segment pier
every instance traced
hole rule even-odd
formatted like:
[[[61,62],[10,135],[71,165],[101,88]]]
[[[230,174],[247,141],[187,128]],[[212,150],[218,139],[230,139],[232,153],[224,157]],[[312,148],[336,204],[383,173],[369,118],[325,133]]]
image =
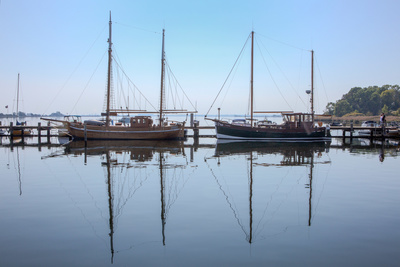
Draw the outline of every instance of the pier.
[[[334,138],[350,139],[355,138],[366,138],[370,140],[392,138],[396,139],[400,138],[400,130],[396,127],[387,127],[383,126],[377,127],[364,127],[351,125],[349,126],[330,126],[331,137]],[[18,139],[22,139],[23,142],[25,138],[36,137],[40,146],[42,142],[41,139],[46,138],[49,145],[51,137],[59,137],[58,132],[50,130],[54,129],[58,129],[54,126],[50,126],[50,122],[43,126],[40,121],[36,126],[22,125],[14,125],[12,121],[10,124],[6,126],[0,124],[0,129],[7,133],[0,136],[1,137],[9,137],[11,141]],[[191,126],[185,127],[185,130],[192,130],[191,134],[186,135],[187,138],[192,138],[196,139],[201,138],[216,138],[216,134],[201,134],[201,131],[214,129],[214,126],[200,126],[196,123],[191,123]],[[369,134],[360,135],[356,133],[361,130],[369,131]]]

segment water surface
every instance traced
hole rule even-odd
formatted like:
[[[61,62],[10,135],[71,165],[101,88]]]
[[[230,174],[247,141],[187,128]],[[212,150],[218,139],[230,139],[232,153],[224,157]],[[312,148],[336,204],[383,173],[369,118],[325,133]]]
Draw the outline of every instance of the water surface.
[[[372,144],[364,140],[354,140],[353,145],[343,145],[338,139],[331,143],[221,143],[213,139],[201,139],[196,143],[191,139],[185,142],[109,142],[89,141],[85,149],[84,142],[74,142],[67,146],[53,147],[10,146],[5,141],[0,148],[0,208],[2,215],[0,221],[0,266],[7,266],[272,266],[397,266],[399,261],[400,233],[399,225],[400,181],[398,173],[399,148],[397,143]]]

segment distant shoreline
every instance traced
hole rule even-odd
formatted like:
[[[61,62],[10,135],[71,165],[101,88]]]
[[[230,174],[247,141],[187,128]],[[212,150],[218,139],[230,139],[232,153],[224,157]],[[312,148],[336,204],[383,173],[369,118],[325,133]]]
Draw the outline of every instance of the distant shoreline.
[[[332,118],[328,117],[330,118],[317,119],[317,120],[324,121],[332,121],[345,122],[349,122],[360,123],[364,121],[372,121],[379,122],[380,120],[380,116],[346,116],[340,117],[332,116]],[[386,116],[386,120],[387,122],[400,121],[400,117],[398,116]]]

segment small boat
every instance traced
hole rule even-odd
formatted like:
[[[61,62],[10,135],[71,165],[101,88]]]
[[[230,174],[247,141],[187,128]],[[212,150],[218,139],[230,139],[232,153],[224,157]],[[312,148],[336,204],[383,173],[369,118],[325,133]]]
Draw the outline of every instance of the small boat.
[[[379,127],[379,124],[373,121],[363,121],[361,125],[361,127],[372,128],[370,127],[377,128]],[[358,133],[360,135],[366,135],[370,136],[371,134],[371,129],[364,129],[366,130],[362,129],[364,130],[359,130]]]
[[[16,126],[13,126],[11,135],[16,138],[18,138],[23,135],[26,136],[26,135],[28,136],[32,134],[31,130],[23,128],[25,127],[22,127],[26,125],[26,122],[21,122],[17,119],[19,119],[19,100],[20,82],[20,75],[18,72],[17,98],[17,108],[16,115],[17,117],[16,122]]]
[[[311,94],[311,113],[280,112],[283,117],[284,121],[282,124],[276,124],[264,121],[257,124],[253,113],[266,113],[264,112],[254,112],[253,107],[253,68],[254,32],[251,32],[251,54],[250,101],[250,106],[251,108],[249,121],[236,119],[231,122],[225,121],[219,119],[210,119],[205,116],[205,119],[213,121],[215,122],[216,135],[218,139],[235,139],[240,140],[263,141],[273,140],[276,141],[294,141],[299,140],[310,141],[330,139],[330,135],[326,128],[327,127],[316,126],[314,121],[313,98],[313,51],[311,51],[311,61],[312,59],[311,70],[312,73],[311,90],[306,92]]]
[[[342,123],[338,122],[334,122],[330,123],[330,126],[343,126]]]
[[[66,137],[70,136],[68,130],[68,123],[66,122],[77,123],[82,123],[82,119],[80,115],[68,115],[64,116],[64,121],[63,121],[61,126],[56,126],[56,129],[57,127],[59,137]]]

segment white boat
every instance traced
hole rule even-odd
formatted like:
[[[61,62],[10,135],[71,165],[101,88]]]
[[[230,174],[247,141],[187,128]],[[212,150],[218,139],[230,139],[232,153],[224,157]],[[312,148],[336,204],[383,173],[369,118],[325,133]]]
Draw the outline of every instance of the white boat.
[[[363,123],[362,121],[361,127],[371,128],[372,127],[376,128],[379,127],[378,123],[377,123],[373,121],[364,121]],[[368,135],[368,137],[371,133],[371,129],[364,129],[366,130],[362,129],[364,130],[359,130],[358,133],[360,135]]]

